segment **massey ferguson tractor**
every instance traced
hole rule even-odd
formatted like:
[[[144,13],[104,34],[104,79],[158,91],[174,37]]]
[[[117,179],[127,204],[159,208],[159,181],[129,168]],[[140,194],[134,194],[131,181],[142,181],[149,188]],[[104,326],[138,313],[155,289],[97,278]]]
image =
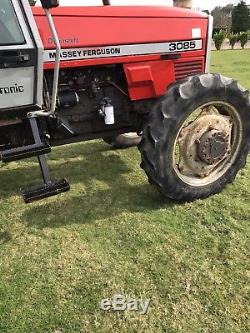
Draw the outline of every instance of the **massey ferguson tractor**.
[[[54,181],[50,179],[46,156],[54,146],[101,138],[111,143],[119,136],[133,132],[142,137],[139,146],[142,161],[141,166],[151,183],[166,197],[181,201],[190,201],[220,192],[227,184],[232,182],[238,172],[245,164],[250,145],[250,94],[233,79],[209,72],[212,20],[210,16],[187,9],[149,6],[113,6],[106,0],[102,6],[82,7],[59,7],[58,0],[41,0],[42,8],[34,7],[32,11],[27,0],[1,0],[0,9],[0,160],[5,163],[37,156],[44,184],[22,191],[22,195],[26,203],[68,191],[70,186],[66,180]]]

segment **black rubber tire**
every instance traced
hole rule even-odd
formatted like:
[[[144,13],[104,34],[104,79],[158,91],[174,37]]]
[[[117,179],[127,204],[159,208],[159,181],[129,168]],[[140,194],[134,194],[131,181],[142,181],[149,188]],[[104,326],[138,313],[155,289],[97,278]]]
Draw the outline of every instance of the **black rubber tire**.
[[[243,88],[234,80],[226,78],[218,74],[203,74],[190,77],[171,86],[165,95],[155,106],[149,115],[149,119],[143,130],[142,140],[139,146],[142,160],[141,166],[147,174],[150,183],[156,185],[157,189],[165,196],[172,199],[180,201],[192,201],[196,199],[202,199],[214,194],[221,192],[223,188],[234,180],[239,170],[245,166],[247,157],[250,147],[250,105],[249,92]],[[220,178],[208,185],[204,186],[191,186],[182,180],[178,175],[173,166],[172,155],[175,140],[181,127],[190,114],[200,106],[213,101],[223,101],[229,103],[235,107],[243,125],[243,133],[241,145],[236,159],[232,165]]]
[[[127,134],[122,134],[115,137],[109,137],[103,138],[103,140],[114,148],[119,149],[123,149],[131,147],[138,146],[141,140],[141,136],[136,133],[129,133],[129,137]]]

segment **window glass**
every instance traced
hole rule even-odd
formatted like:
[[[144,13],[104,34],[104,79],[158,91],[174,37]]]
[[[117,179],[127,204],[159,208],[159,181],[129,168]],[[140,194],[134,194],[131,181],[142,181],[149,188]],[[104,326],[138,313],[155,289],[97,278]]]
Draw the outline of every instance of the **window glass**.
[[[17,17],[11,2],[10,0],[1,0],[0,13],[0,45],[13,45],[24,44],[25,42],[21,29],[19,25]]]

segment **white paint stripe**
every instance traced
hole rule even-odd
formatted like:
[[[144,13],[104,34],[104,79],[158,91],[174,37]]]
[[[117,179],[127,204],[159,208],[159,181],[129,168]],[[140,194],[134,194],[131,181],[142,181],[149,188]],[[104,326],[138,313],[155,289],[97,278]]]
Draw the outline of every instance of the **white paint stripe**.
[[[115,46],[100,47],[88,48],[78,48],[62,49],[61,54],[61,60],[75,60],[90,59],[101,58],[116,57],[136,55],[158,54],[161,53],[165,54],[168,53],[176,53],[181,52],[198,50],[202,49],[202,42],[201,38],[196,40],[160,43],[144,44],[123,45]],[[44,62],[51,62],[55,61],[55,50],[44,50]]]

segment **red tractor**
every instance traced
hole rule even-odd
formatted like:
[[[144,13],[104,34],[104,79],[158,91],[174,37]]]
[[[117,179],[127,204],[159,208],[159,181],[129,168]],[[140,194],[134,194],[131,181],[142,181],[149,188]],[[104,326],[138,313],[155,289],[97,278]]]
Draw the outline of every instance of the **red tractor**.
[[[1,0],[0,19],[0,146],[0,160],[6,162],[37,156],[41,170],[44,184],[21,192],[26,203],[66,191],[70,188],[66,180],[54,182],[50,180],[46,158],[52,146],[100,138],[112,144],[122,135],[133,132],[141,136],[139,147],[142,160],[141,166],[145,171],[151,184],[155,185],[164,196],[181,201],[189,201],[220,192],[227,184],[233,181],[237,173],[245,164],[250,145],[250,106],[249,93],[234,80],[221,75],[209,73],[212,18],[204,14],[179,8],[157,7],[109,6],[109,1],[104,1],[104,7],[58,7],[58,0],[41,0],[43,8],[34,8],[32,12],[27,0]]]

